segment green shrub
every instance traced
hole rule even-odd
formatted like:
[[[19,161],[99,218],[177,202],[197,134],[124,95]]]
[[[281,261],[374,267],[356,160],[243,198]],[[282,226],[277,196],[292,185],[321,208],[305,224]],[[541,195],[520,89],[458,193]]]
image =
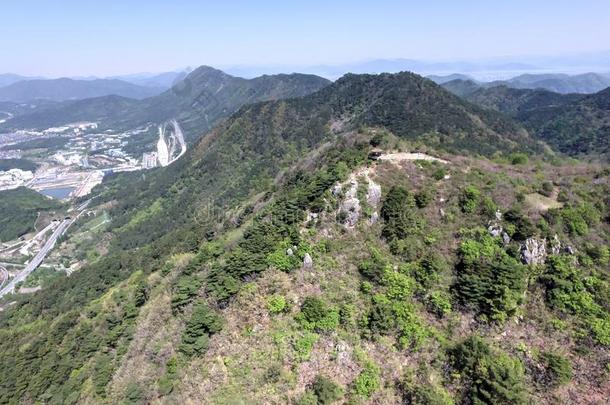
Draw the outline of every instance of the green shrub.
[[[540,194],[550,197],[551,196],[553,191],[554,191],[554,187],[552,183],[548,181],[544,181],[546,182],[543,182],[541,187]]]
[[[415,194],[415,202],[418,208],[423,208],[428,207],[429,203],[433,201],[434,195],[432,191],[429,189],[425,188]]]
[[[447,293],[440,291],[434,291],[428,296],[427,305],[429,310],[437,316],[441,318],[446,316],[451,313],[452,307],[450,297]]]
[[[474,404],[527,404],[527,397],[524,384],[524,369],[519,360],[511,358],[503,352],[493,350],[487,343],[477,336],[472,336],[450,350],[450,359],[453,366],[470,384],[467,396],[470,402]]]
[[[602,314],[603,310],[595,301],[593,296],[587,289],[583,281],[581,273],[571,262],[571,258],[564,256],[551,256],[548,261],[545,273],[539,278],[546,287],[546,297],[548,302],[552,307],[578,315],[589,316],[597,316]]]
[[[368,325],[370,330],[375,333],[383,334],[387,334],[396,329],[396,321],[393,306],[390,300],[384,294],[378,294],[373,297],[373,303],[368,314]]]
[[[292,255],[288,255],[287,251],[292,245],[289,240],[285,240],[272,252],[267,256],[267,261],[268,265],[274,267],[280,271],[289,272],[295,269],[300,267],[301,261],[299,257],[295,251]]]
[[[443,387],[430,384],[413,384],[406,389],[405,396],[406,403],[413,405],[453,405],[454,402],[451,396]]]
[[[105,354],[101,354],[96,360],[94,364],[94,371],[92,377],[93,385],[94,383],[95,392],[99,395],[105,396],[106,386],[110,381],[112,379],[112,375],[114,371],[114,368],[111,355]]]
[[[542,363],[544,364],[549,381],[547,382],[553,385],[563,385],[569,382],[572,377],[572,368],[568,359],[558,353],[550,352],[542,352],[541,357]]]
[[[166,368],[165,373],[160,379],[158,384],[159,386],[159,391],[160,395],[165,396],[170,394],[173,390],[175,381],[177,377],[177,373],[178,365],[177,361],[175,357],[171,357],[166,364]]]
[[[461,303],[474,309],[494,321],[503,322],[508,316],[512,316],[522,301],[527,277],[526,268],[513,257],[509,256],[503,248],[499,246],[499,242],[483,231],[474,239],[466,239],[460,244],[459,253],[460,260],[457,266],[457,278],[453,288]]]
[[[296,401],[295,405],[318,405],[318,399],[314,392],[310,390],[308,390]]]
[[[606,318],[596,318],[589,320],[589,325],[593,333],[595,340],[600,344],[606,346],[610,346],[610,316],[606,315]]]
[[[310,296],[305,299],[301,307],[301,312],[297,315],[297,319],[305,328],[309,330],[328,331],[336,329],[339,325],[340,317],[338,310],[329,306],[321,298]]]
[[[388,268],[386,268],[383,278],[382,283],[386,288],[386,293],[387,297],[393,300],[405,300],[411,297],[414,289],[415,283],[413,279],[406,275]]]
[[[433,172],[432,177],[436,180],[438,181],[443,179],[444,178],[446,174],[446,170],[442,167],[439,167]]]
[[[420,285],[426,290],[436,283],[437,283],[442,273],[447,270],[448,266],[443,257],[434,252],[429,252],[424,257],[419,264],[411,268],[411,274]]]
[[[382,132],[378,132],[371,138],[370,143],[371,146],[376,147],[380,146],[385,140],[386,139],[385,135],[386,134]]]
[[[318,404],[325,405],[329,405],[340,399],[343,395],[343,391],[340,386],[330,379],[324,376],[318,375],[314,381],[312,385],[313,391],[317,398]]]
[[[372,362],[367,362],[364,367],[362,371],[354,381],[354,389],[357,394],[364,397],[368,398],[379,389],[381,385],[380,372],[380,368]]]
[[[379,282],[383,277],[388,263],[381,252],[375,247],[369,247],[370,254],[370,258],[362,262],[358,267],[359,270],[362,275],[374,281]]]
[[[509,157],[509,159],[512,165],[523,165],[527,163],[528,161],[528,157],[526,154],[522,153],[512,153]]]
[[[522,241],[530,237],[535,234],[536,228],[529,218],[523,214],[521,210],[516,208],[513,208],[505,212],[503,216],[505,221],[507,221],[513,227],[506,227],[509,234],[514,240]]]
[[[267,298],[267,308],[270,314],[278,314],[284,312],[288,309],[287,302],[284,296],[279,295],[275,294]]]
[[[587,254],[594,260],[596,264],[603,266],[609,264],[610,260],[610,248],[605,245],[594,245],[587,248]]]
[[[318,340],[320,336],[315,333],[305,332],[303,336],[299,337],[294,344],[294,348],[296,352],[297,359],[300,361],[305,361],[309,359],[312,350],[314,345]]]
[[[193,305],[191,317],[186,324],[186,327],[182,337],[182,343],[179,348],[184,354],[189,355],[201,354],[207,349],[209,338],[212,334],[219,332],[222,328],[222,318],[213,310],[203,302],[198,302]]]
[[[471,185],[465,188],[462,192],[459,199],[461,209],[465,213],[474,213],[477,209],[479,205],[481,198],[481,192],[475,187]]]
[[[390,242],[407,238],[408,236],[417,234],[423,229],[424,221],[415,208],[415,198],[403,187],[399,187],[395,186],[390,189],[383,204],[380,214],[384,221],[384,225],[382,231],[382,235]]]

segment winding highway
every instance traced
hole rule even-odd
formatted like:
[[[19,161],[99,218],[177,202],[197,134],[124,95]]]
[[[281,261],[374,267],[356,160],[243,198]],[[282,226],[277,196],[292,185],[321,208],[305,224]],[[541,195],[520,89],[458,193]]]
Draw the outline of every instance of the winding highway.
[[[27,264],[25,268],[20,272],[0,290],[0,298],[9,293],[14,292],[16,285],[26,279],[30,273],[32,273],[42,262],[51,249],[54,247],[57,240],[74,221],[74,219],[64,219],[54,231],[47,241],[45,243],[42,248],[31,261]]]

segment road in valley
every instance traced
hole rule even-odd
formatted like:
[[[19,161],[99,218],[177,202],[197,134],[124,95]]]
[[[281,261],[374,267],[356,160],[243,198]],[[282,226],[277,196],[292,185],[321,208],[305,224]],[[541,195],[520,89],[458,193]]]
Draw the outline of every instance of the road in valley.
[[[57,240],[74,221],[76,219],[64,219],[54,231],[47,241],[45,243],[42,248],[31,261],[27,264],[25,268],[20,272],[5,286],[0,291],[0,298],[9,293],[14,292],[16,285],[26,279],[28,275],[34,271],[42,262],[51,249],[54,247]]]
[[[5,267],[1,266],[0,267],[0,288],[7,282],[9,278],[9,274]]]

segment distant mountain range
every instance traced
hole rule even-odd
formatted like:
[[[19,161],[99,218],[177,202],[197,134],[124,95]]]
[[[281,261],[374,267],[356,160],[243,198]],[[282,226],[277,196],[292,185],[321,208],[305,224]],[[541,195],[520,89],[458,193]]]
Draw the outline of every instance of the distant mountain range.
[[[141,99],[153,96],[163,92],[163,88],[146,87],[120,80],[114,79],[78,80],[66,78],[58,79],[46,79],[24,80],[16,82],[4,87],[0,88],[0,101],[23,102],[28,102],[41,99],[43,100],[60,101],[89,98],[110,95],[115,95],[137,99]]]
[[[531,134],[546,142],[556,150],[571,155],[599,155],[610,159],[610,88],[588,95],[575,93],[563,94],[541,89],[517,89],[503,86],[473,88],[473,81],[454,80],[443,84],[445,88],[459,95],[468,101],[489,109],[501,112],[515,119],[525,126]]]
[[[186,77],[190,71],[189,69],[179,71],[165,72],[157,74],[152,74],[146,73],[108,77],[111,79],[118,79],[138,85],[148,87],[168,89],[178,82]]]
[[[10,85],[17,82],[25,80],[42,79],[41,77],[31,77],[23,76],[16,74],[8,73],[4,73],[6,74],[0,74],[0,87],[2,87]]]
[[[156,96],[141,100],[114,95],[90,98],[47,105],[15,116],[0,127],[5,130],[22,128],[41,129],[77,121],[92,121],[100,123],[100,128],[129,129],[151,122],[158,123],[173,118],[178,118],[188,139],[203,134],[221,119],[230,115],[243,105],[259,101],[302,96],[313,92],[329,84],[328,80],[313,75],[293,74],[268,75],[252,79],[245,79],[232,76],[211,67],[202,66],[177,83],[170,89]]]
[[[523,74],[507,80],[499,80],[488,82],[484,82],[478,81],[469,76],[461,74],[455,74],[443,76],[433,75],[427,77],[439,84],[444,85],[455,80],[469,81],[471,83],[454,83],[449,86],[454,88],[456,93],[460,93],[481,87],[486,88],[500,86],[505,86],[520,89],[543,89],[563,94],[572,93],[581,93],[586,94],[595,93],[610,86],[610,74],[589,73],[575,75],[559,74]]]

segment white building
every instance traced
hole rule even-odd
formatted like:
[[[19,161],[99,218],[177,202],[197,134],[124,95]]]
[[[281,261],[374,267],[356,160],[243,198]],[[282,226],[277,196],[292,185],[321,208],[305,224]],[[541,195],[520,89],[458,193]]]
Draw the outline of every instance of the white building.
[[[158,160],[158,156],[156,152],[152,152],[148,153],[144,153],[142,159],[142,168],[147,169],[153,168],[157,166]]]

